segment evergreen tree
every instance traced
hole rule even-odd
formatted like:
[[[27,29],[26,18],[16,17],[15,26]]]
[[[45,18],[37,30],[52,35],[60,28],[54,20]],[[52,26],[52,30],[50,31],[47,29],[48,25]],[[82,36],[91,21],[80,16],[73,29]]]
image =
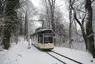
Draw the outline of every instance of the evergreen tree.
[[[19,0],[5,0],[6,4],[3,5],[6,5],[4,19],[4,25],[5,23],[4,27],[3,38],[2,44],[4,45],[4,49],[9,49],[10,45],[10,40],[11,34],[13,31],[14,33],[17,28],[18,24],[18,21],[16,9],[19,7]]]

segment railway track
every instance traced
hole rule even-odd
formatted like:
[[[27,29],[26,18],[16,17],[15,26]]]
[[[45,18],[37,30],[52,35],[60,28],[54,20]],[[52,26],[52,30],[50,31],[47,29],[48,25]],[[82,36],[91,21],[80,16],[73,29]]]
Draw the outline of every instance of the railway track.
[[[60,62],[64,64],[69,64],[64,61],[53,55],[54,53],[55,54],[64,58],[72,61],[78,64],[84,64],[80,62],[70,58],[59,53],[51,50],[47,51],[44,51],[40,49],[38,50],[45,52],[49,55],[54,58]],[[32,45],[38,49],[33,43]],[[52,52],[53,54],[51,54]]]
[[[46,52],[47,54],[59,61],[64,64],[68,64],[64,62],[56,57],[52,55],[48,52]],[[31,44],[39,50],[41,51],[43,50],[38,49],[34,44]]]
[[[55,54],[62,57],[74,62],[75,63],[80,64],[84,64],[80,62],[70,58],[63,55],[54,51],[49,51],[51,52],[46,52],[46,53],[54,58],[64,64],[69,64],[65,62],[58,58],[59,57],[54,56],[54,53]],[[51,54],[52,52],[53,54]]]
[[[68,64],[67,63],[59,59],[48,52],[46,52],[46,53],[54,58],[64,64]]]

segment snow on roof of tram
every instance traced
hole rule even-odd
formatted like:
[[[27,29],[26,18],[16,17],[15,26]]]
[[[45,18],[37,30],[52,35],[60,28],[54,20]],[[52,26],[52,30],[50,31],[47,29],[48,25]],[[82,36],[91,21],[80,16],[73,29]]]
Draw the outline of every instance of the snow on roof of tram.
[[[53,34],[55,32],[51,29],[38,29],[40,30],[36,30],[35,33],[31,34],[34,35],[41,32],[48,31],[52,31]]]
[[[40,29],[34,32],[37,33],[45,31],[52,31],[53,33],[53,30],[51,29]]]
[[[34,32],[38,32],[47,31],[45,30],[54,31],[52,29],[40,29]]]

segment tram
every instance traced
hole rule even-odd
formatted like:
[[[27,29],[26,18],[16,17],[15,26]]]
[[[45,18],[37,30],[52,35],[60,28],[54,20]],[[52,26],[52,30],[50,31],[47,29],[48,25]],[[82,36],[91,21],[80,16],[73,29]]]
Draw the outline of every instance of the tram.
[[[52,29],[44,29],[40,28],[42,29],[36,29],[35,32],[36,33],[34,33],[30,36],[33,43],[31,43],[37,47],[37,48],[45,50],[45,49],[50,50],[48,49],[53,49],[54,47],[54,36],[55,34]]]

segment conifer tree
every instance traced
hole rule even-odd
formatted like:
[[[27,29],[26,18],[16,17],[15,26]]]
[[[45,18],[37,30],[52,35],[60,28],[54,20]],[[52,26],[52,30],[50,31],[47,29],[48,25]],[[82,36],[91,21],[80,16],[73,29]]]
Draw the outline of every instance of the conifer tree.
[[[19,24],[17,16],[17,14],[16,10],[19,6],[19,0],[5,0],[6,3],[4,4],[5,6],[5,10],[4,8],[5,12],[5,15],[3,16],[4,20],[4,26],[3,39],[2,44],[4,45],[4,49],[9,49],[10,45],[10,40],[11,34],[13,31],[14,33],[17,28],[18,23]],[[1,2],[1,4],[2,4],[2,3]]]

